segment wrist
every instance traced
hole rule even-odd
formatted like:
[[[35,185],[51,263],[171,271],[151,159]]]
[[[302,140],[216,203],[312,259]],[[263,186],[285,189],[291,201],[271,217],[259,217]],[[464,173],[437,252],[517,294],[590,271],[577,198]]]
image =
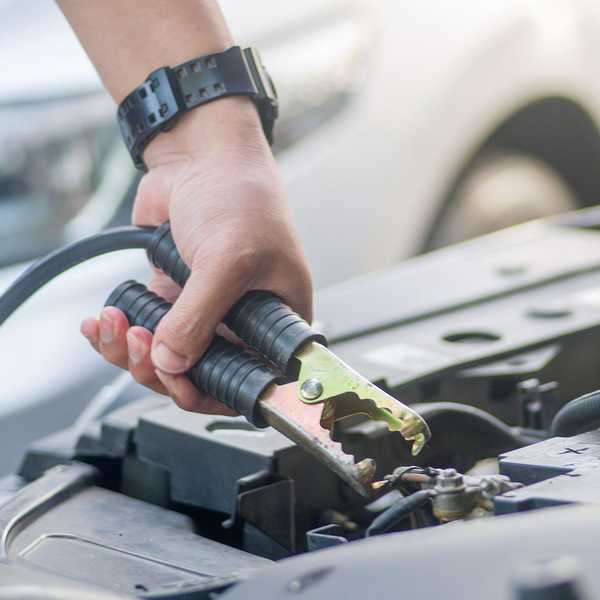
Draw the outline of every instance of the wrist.
[[[172,129],[157,136],[149,143],[144,152],[144,160],[149,170],[165,164],[204,158],[219,150],[240,148],[244,148],[270,151],[262,127],[256,106],[250,98],[242,96],[230,96],[215,101],[195,109],[181,116]]]

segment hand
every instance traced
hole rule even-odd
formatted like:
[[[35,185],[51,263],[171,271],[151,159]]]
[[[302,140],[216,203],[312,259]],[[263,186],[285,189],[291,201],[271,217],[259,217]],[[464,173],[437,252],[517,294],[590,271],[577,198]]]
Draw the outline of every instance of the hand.
[[[272,154],[264,137],[255,108],[247,98],[228,98],[215,102],[190,113],[167,134],[161,134],[148,146],[144,157],[149,170],[140,183],[133,211],[133,224],[156,226],[170,219],[174,239],[182,257],[191,269],[191,275],[183,291],[158,270],[149,287],[175,305],[161,322],[154,335],[140,327],[129,327],[124,314],[114,307],[104,309],[99,319],[91,317],[82,322],[82,332],[96,349],[111,363],[129,370],[137,381],[156,391],[170,395],[182,409],[217,414],[233,414],[227,407],[199,393],[183,374],[200,358],[229,308],[249,289],[269,290],[278,295],[307,320],[312,318],[312,288],[310,275],[291,222],[291,218]]]

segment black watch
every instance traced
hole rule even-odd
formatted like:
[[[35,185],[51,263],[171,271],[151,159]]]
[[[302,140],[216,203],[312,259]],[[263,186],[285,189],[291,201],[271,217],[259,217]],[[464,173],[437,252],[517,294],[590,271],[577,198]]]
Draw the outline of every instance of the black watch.
[[[143,84],[130,93],[119,106],[117,115],[122,136],[136,167],[145,170],[143,151],[150,141],[159,133],[171,129],[179,116],[191,109],[223,97],[235,95],[248,95],[256,104],[267,140],[272,144],[273,126],[278,114],[278,105],[276,92],[270,77],[261,62],[258,52],[253,48],[242,48],[235,46],[220,53],[199,57],[175,67],[162,67],[152,72]]]

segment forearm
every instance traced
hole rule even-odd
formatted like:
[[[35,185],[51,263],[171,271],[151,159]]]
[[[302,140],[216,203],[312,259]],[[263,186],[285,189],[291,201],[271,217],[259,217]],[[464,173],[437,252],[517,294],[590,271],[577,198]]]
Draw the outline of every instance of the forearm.
[[[183,409],[216,412],[223,410],[207,404],[183,374],[203,354],[228,309],[249,289],[269,290],[279,296],[307,319],[311,318],[312,294],[310,275],[291,222],[291,216],[273,158],[254,102],[248,97],[230,96],[205,104],[184,114],[170,131],[160,133],[146,147],[143,158],[148,169],[138,187],[133,214],[134,224],[156,226],[169,219],[177,248],[192,272],[182,291],[166,277],[158,273],[152,288],[176,302],[153,335],[142,328],[129,328],[125,315],[116,309],[106,308],[100,321],[91,317],[83,323],[82,330],[94,347],[112,363],[130,369],[137,381],[163,393],[168,392]],[[176,65],[202,55],[223,51],[234,44],[216,0],[58,0],[109,91],[118,103],[159,67]]]
[[[232,45],[232,38],[216,0],[56,0],[76,33],[99,73],[106,87],[118,103],[154,69],[164,66],[173,66],[197,56],[221,51]]]
[[[118,103],[133,89],[146,79],[149,73],[162,66],[174,66],[194,57],[222,51],[234,43],[216,0],[57,0],[99,73],[107,89]],[[146,149],[144,158],[148,168],[182,157],[190,158],[193,154],[210,152],[212,144],[243,145],[255,142],[261,145],[263,136],[257,111],[251,101],[244,97],[229,97],[210,104],[183,116],[175,128],[156,137]]]

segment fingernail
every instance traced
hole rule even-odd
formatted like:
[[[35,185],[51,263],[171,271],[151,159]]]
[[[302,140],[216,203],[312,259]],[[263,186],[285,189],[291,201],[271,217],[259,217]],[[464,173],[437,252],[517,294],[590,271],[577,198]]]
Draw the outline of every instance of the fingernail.
[[[152,360],[156,368],[166,373],[177,374],[184,372],[187,368],[187,359],[170,350],[165,344],[161,342],[152,350]]]
[[[147,353],[147,347],[145,343],[141,340],[136,337],[133,333],[129,332],[127,334],[127,339],[128,351],[129,357],[132,363],[137,364],[143,360]]]
[[[89,340],[92,336],[95,320],[92,316],[83,320],[80,327],[80,330],[83,336]]]
[[[100,318],[100,338],[103,343],[107,344],[112,342],[114,337],[114,325],[111,319],[105,311],[102,311]]]

